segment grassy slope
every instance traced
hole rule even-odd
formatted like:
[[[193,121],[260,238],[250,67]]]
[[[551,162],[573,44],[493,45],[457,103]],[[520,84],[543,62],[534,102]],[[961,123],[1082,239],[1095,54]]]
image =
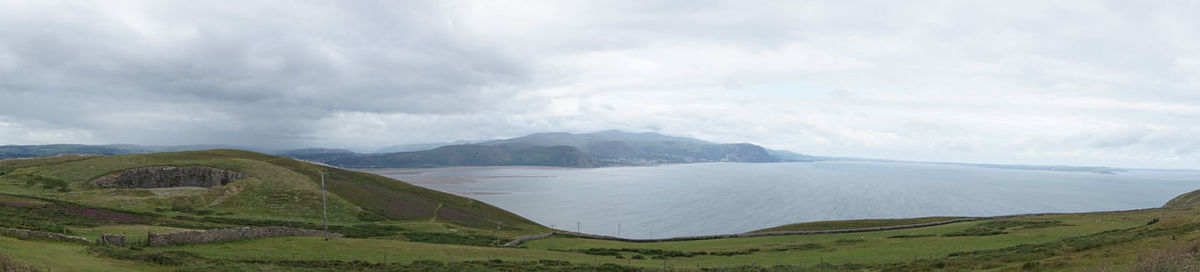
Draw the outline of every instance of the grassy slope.
[[[357,216],[365,210],[396,220],[417,220],[445,222],[466,226],[494,228],[498,221],[505,229],[527,233],[544,231],[544,227],[507,211],[474,200],[423,188],[376,175],[322,166],[286,158],[239,150],[209,150],[203,151],[106,156],[64,162],[56,161],[38,165],[26,165],[0,177],[0,192],[52,198],[98,206],[143,212],[153,212],[175,206],[186,206],[213,210],[218,216],[319,222],[321,218],[319,172],[326,172],[331,223],[359,223]],[[226,185],[205,190],[180,190],[96,189],[87,183],[93,178],[125,169],[156,165],[201,165],[245,172],[251,176]],[[70,192],[61,192],[58,187],[44,188],[43,183],[65,183]],[[231,188],[240,193],[229,192]]]
[[[635,248],[692,251],[732,251],[756,248],[763,250],[754,254],[729,257],[710,256],[694,257],[689,260],[712,264],[725,262],[747,264],[753,262],[768,264],[777,262],[792,263],[799,261],[812,264],[823,258],[826,262],[881,263],[911,261],[914,257],[927,260],[930,256],[943,257],[953,252],[1005,247],[1023,244],[1044,243],[1075,236],[1143,225],[1157,214],[1144,213],[1123,213],[1043,216],[1015,219],[1020,220],[1058,220],[1074,225],[1039,229],[1011,230],[1009,234],[987,236],[943,237],[937,236],[914,238],[887,238],[900,235],[933,235],[957,232],[992,220],[959,223],[916,229],[824,235],[780,236],[657,243],[630,243],[572,238],[558,238],[532,241],[525,245],[530,248],[541,249],[565,249],[585,250],[591,248]],[[770,250],[805,243],[819,243],[826,249],[801,251],[774,252]],[[863,242],[841,245],[836,244],[839,239],[863,239]]]
[[[959,232],[996,220],[967,222],[915,229],[845,234],[782,236],[655,243],[630,243],[570,238],[558,238],[532,241],[520,248],[498,248],[404,242],[390,239],[338,239],[327,241],[312,237],[283,237],[211,244],[154,248],[150,251],[188,251],[209,259],[230,261],[243,260],[359,260],[378,263],[383,261],[407,263],[416,260],[456,261],[498,259],[509,261],[547,259],[589,264],[593,262],[623,264],[659,269],[664,265],[683,268],[749,265],[799,264],[808,268],[820,261],[836,264],[849,263],[872,265],[864,270],[876,271],[888,264],[898,266],[897,271],[927,271],[933,263],[949,263],[948,270],[1018,271],[1027,263],[1038,263],[1043,270],[1056,271],[1094,270],[1099,267],[1127,267],[1149,249],[1200,238],[1200,231],[1180,232],[1176,241],[1167,236],[1157,236],[1110,244],[1084,250],[1052,249],[1057,254],[1030,256],[1006,252],[948,257],[955,253],[993,250],[1023,245],[1053,245],[1061,241],[1116,230],[1132,229],[1132,234],[1157,229],[1172,229],[1200,223],[1198,209],[1156,209],[1142,211],[1034,216],[1003,220],[1036,221],[1060,221],[1069,225],[1032,229],[1010,228],[1007,234],[984,236],[945,237],[935,235]],[[0,252],[26,263],[38,264],[45,260],[44,254],[64,254],[84,262],[117,262],[112,260],[97,259],[71,244],[22,241],[8,247],[0,246]],[[760,249],[747,255],[721,256],[706,255],[662,260],[634,260],[564,251],[593,248],[628,248],[720,252]],[[52,244],[54,252],[20,253],[20,248],[41,247]],[[775,251],[802,244],[819,244],[821,249]],[[134,226],[118,227],[106,226],[107,231],[140,231],[144,227]],[[913,238],[893,238],[898,235],[924,235],[932,236]],[[1158,224],[1144,226],[1152,218],[1163,218]],[[624,257],[631,257],[635,253],[623,252]]]
[[[31,241],[21,240],[0,236],[0,255],[5,255],[24,264],[52,271],[166,271],[167,267],[153,265],[129,261],[108,259],[91,255],[86,252],[87,246],[79,244],[59,242]]]
[[[749,233],[755,233],[779,231],[802,231],[852,229],[880,227],[909,225],[918,224],[939,222],[963,218],[961,217],[923,217],[921,218],[893,219],[870,219],[809,222],[792,224],[752,231]]]
[[[1183,194],[1172,199],[1166,203],[1163,207],[1166,208],[1180,208],[1200,206],[1200,190],[1196,190]]]

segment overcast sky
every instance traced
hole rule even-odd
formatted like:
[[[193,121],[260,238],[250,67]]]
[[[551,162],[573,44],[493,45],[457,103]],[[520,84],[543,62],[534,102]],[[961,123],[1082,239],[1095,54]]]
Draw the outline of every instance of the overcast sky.
[[[505,138],[546,131],[589,132],[611,129],[694,137],[717,142],[747,142],[809,154],[916,160],[1200,169],[1200,15],[1200,1],[777,1],[380,1],[0,1],[0,144],[47,144],[51,143],[220,144],[266,147],[345,147],[363,150],[398,144]]]

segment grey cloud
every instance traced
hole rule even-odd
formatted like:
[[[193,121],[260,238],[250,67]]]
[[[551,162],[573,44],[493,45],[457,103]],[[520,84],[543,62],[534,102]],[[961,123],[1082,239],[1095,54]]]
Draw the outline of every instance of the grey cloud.
[[[121,125],[86,119],[96,113],[138,112],[145,105],[165,106],[178,111],[213,111],[233,117],[224,120],[163,123],[161,127],[181,126],[175,133],[188,141],[209,141],[263,144],[268,137],[290,142],[296,133],[311,130],[304,124],[337,111],[433,113],[476,112],[512,96],[502,87],[525,81],[527,72],[520,60],[456,35],[445,23],[445,15],[432,3],[389,2],[377,3],[310,3],[254,2],[235,7],[218,2],[142,2],[114,8],[118,3],[82,2],[57,4],[41,3],[9,3],[0,13],[0,46],[16,67],[0,73],[0,98],[21,103],[7,106],[0,114],[93,130],[113,141],[148,140],[127,135],[146,132],[106,131]],[[175,137],[169,129],[149,133],[161,139]],[[242,129],[223,132],[222,127]]]
[[[748,141],[815,154],[930,160],[962,158],[988,162],[1021,162],[1152,165],[1171,162],[1173,166],[1199,162],[1194,126],[1200,118],[1200,28],[1193,14],[1200,4],[1185,1],[1146,3],[1071,1],[938,2],[820,1],[565,1],[525,2],[491,1],[314,2],[275,1],[229,2],[175,1],[90,2],[0,1],[0,133],[0,144],[66,142],[172,144],[214,143],[235,145],[357,147],[517,136],[542,130],[585,132],[608,129],[652,131],[724,141]],[[1161,156],[1179,156],[1181,160],[1163,161]]]

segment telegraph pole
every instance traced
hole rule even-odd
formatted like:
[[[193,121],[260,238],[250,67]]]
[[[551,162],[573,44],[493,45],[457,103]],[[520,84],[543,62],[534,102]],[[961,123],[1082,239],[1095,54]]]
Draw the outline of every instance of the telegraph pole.
[[[324,172],[321,170],[320,174],[322,194],[321,193],[322,198],[323,218],[323,222],[325,233],[325,240],[328,242],[329,238],[327,214],[327,209],[326,194],[325,185]]]
[[[579,222],[577,222],[577,233],[581,233],[581,223]]]
[[[617,237],[621,237],[621,225],[619,224],[617,224],[618,229],[617,230]]]

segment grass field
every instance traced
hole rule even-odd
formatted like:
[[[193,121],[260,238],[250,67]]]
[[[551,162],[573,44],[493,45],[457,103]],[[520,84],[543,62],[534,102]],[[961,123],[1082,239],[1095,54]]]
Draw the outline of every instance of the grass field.
[[[143,252],[187,252],[203,259],[184,268],[220,265],[225,268],[282,269],[290,266],[275,266],[287,262],[303,262],[316,267],[338,261],[402,265],[422,260],[446,263],[452,262],[501,260],[506,263],[532,262],[538,260],[566,261],[583,266],[606,263],[652,270],[666,268],[681,269],[790,265],[794,268],[812,269],[821,263],[867,271],[889,269],[899,271],[922,271],[923,267],[944,264],[951,270],[1018,271],[1032,263],[1040,266],[1039,270],[1066,271],[1104,267],[1126,267],[1134,264],[1146,250],[1197,240],[1200,227],[1186,228],[1200,223],[1194,209],[1157,209],[1126,212],[1050,215],[975,221],[914,229],[842,234],[781,236],[652,243],[633,243],[571,238],[555,238],[531,241],[517,248],[488,247],[410,242],[395,238],[354,239],[342,238],[327,241],[318,237],[280,237],[210,244],[149,248]],[[172,269],[164,266],[103,258],[88,252],[85,245],[50,242],[26,241],[4,238],[0,252],[25,263],[42,264],[49,261],[48,256],[69,256],[73,263],[84,263],[104,268],[111,265],[138,270]],[[1172,240],[1170,235],[1153,236],[1127,241],[1108,243],[1081,251],[1057,248],[1060,254],[1029,256],[1007,253],[1002,249],[1031,245],[1054,245],[1064,240],[1128,230],[1140,232],[1181,229]],[[100,232],[120,232],[169,231],[174,229],[157,226],[122,225],[79,229],[84,236]],[[997,225],[1006,226],[1004,233],[978,236],[944,236]],[[615,250],[621,257],[594,254],[597,248]],[[682,253],[706,252],[702,255],[686,257],[671,255],[672,250]],[[438,226],[427,223],[409,223],[426,227],[425,231],[439,231]],[[69,264],[55,264],[59,270],[74,270]],[[1059,222],[1055,224],[1033,224],[1039,222]],[[1147,226],[1156,217],[1160,222]]]

